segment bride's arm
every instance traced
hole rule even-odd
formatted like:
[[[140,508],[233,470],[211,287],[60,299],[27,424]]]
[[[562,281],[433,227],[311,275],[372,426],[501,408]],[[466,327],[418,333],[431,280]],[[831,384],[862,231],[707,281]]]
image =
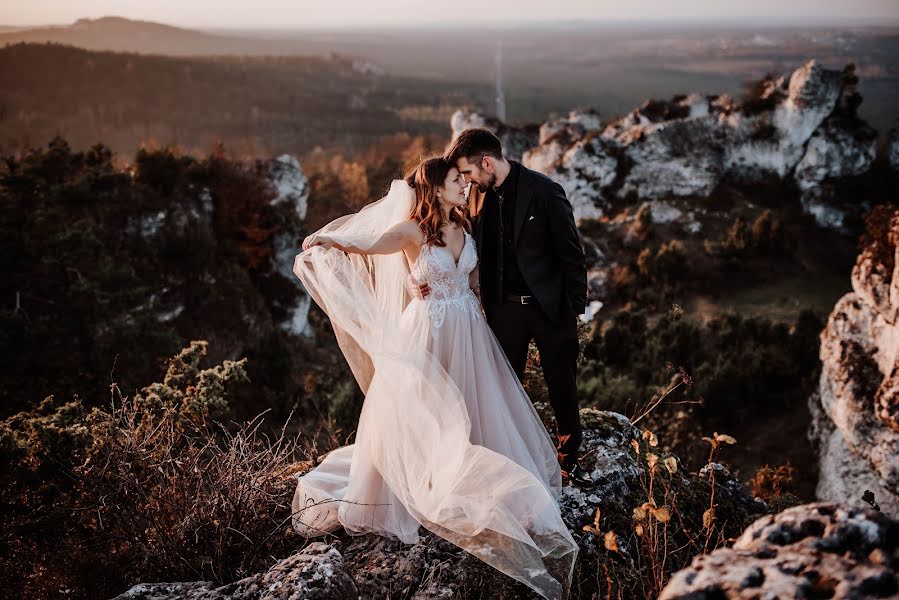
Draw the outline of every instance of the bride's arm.
[[[333,229],[340,226],[350,218],[356,215],[356,213],[349,213],[334,220],[308,236],[304,240],[302,244],[302,250],[308,250],[313,245],[312,242],[318,237],[325,234],[319,233],[324,229],[329,227]]]
[[[398,223],[387,230],[371,245],[363,248],[350,244],[341,244],[334,240],[329,233],[315,234],[304,240],[303,247],[321,246],[325,248],[336,248],[344,252],[368,255],[375,255],[392,254],[400,251],[415,244],[420,244],[423,240],[423,233],[416,222],[409,220]]]

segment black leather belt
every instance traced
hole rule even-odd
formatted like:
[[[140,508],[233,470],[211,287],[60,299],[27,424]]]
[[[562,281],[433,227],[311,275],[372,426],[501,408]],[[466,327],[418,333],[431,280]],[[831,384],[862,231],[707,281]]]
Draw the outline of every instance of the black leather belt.
[[[515,294],[505,293],[504,298],[505,300],[515,302],[524,305],[535,303],[532,295],[519,295]]]

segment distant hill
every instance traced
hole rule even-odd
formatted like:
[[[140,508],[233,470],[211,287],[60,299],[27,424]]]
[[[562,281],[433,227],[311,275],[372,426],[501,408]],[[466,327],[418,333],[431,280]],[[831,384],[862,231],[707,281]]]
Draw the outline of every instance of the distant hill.
[[[81,47],[86,49],[137,52],[152,54],[194,55],[217,54],[246,54],[301,53],[300,47],[286,48],[282,44],[230,35],[219,35],[153,22],[111,16],[95,19],[83,18],[68,26],[52,26],[17,30],[0,34],[0,45],[28,42],[39,43],[50,42]]]
[[[734,21],[713,26],[699,24],[549,23],[536,26],[481,27],[460,23],[458,27],[345,30],[306,29],[254,30],[198,30],[114,17],[96,19],[82,19],[69,26],[32,28],[0,34],[0,45],[22,42],[55,42],[90,49],[184,56],[215,55],[295,55],[327,57],[333,53],[367,59],[391,75],[442,82],[446,88],[457,82],[492,88],[495,77],[495,54],[501,45],[507,120],[517,124],[544,120],[553,113],[564,114],[576,107],[592,107],[608,118],[623,114],[649,98],[666,98],[679,93],[742,93],[746,82],[757,81],[768,73],[788,73],[810,58],[837,70],[849,62],[856,63],[862,82],[859,90],[865,99],[861,115],[881,132],[891,128],[899,115],[897,96],[899,84],[899,27],[885,23],[878,26],[781,23],[776,25]]]
[[[399,133],[448,135],[447,122],[457,106],[488,104],[490,89],[483,86],[378,75],[357,60],[344,57],[267,56],[178,57],[92,51],[56,44],[21,43],[0,48],[0,152],[6,153],[44,144],[56,134],[64,135],[75,148],[85,148],[101,141],[118,153],[130,154],[144,141],[182,145],[189,151],[207,152],[218,139],[229,149],[245,154],[304,153],[316,147],[350,152],[363,149],[379,138]]]

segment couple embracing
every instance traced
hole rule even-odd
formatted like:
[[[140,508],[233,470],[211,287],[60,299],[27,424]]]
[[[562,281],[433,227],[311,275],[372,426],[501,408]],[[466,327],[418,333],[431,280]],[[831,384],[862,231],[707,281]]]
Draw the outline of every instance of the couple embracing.
[[[306,238],[293,270],[329,318],[340,346],[365,396],[354,443],[331,451],[317,467],[300,477],[293,502],[294,526],[302,535],[315,536],[343,527],[350,534],[376,533],[408,543],[417,543],[421,525],[548,598],[566,597],[578,549],[557,507],[564,479],[578,486],[591,486],[591,476],[577,463],[581,434],[576,393],[577,315],[585,309],[587,272],[572,209],[560,185],[504,156],[500,140],[486,129],[471,129],[461,133],[445,156],[426,159],[404,180],[394,180],[387,195],[354,214],[341,217]],[[530,340],[536,342],[554,414],[558,443],[555,447],[521,384]]]

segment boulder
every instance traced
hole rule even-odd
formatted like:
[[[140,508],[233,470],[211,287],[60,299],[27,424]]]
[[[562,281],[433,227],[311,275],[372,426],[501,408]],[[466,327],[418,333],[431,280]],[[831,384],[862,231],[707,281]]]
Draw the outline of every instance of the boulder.
[[[113,600],[219,600],[243,598],[261,600],[291,600],[301,598],[305,600],[344,600],[358,597],[359,593],[354,581],[347,571],[342,556],[336,549],[322,542],[314,542],[297,553],[276,563],[266,572],[248,577],[226,585],[216,587],[209,582],[161,583],[138,584]]]
[[[768,515],[757,520],[737,539],[732,548],[717,549],[710,554],[697,556],[689,567],[675,573],[660,595],[658,600],[690,600],[802,598],[864,599],[899,597],[899,522],[871,509],[852,508],[830,503],[815,503],[790,508],[776,515]]]
[[[536,597],[530,590],[447,541],[424,530],[418,543],[408,545],[376,535],[351,536],[339,531],[329,539],[330,543],[311,543],[293,556],[279,561],[266,573],[216,588],[205,582],[136,585],[115,600],[164,600],[178,598],[205,600],[227,596],[233,599],[268,598],[373,598],[400,597],[421,600],[445,600],[470,597],[503,598]],[[589,491],[565,485],[560,500],[561,514],[581,547],[574,585],[585,586],[584,594],[593,593],[600,556],[605,553],[602,538],[583,529],[593,523],[597,510],[601,508],[606,523],[615,523],[621,534],[617,540],[622,557],[638,551],[631,547],[625,527],[633,527],[632,510],[646,500],[640,477],[645,477],[646,460],[635,453],[633,443],[641,438],[641,432],[621,414],[584,408],[581,412],[583,427],[583,464],[597,481]],[[747,524],[763,509],[724,468],[719,465],[715,467],[715,497],[722,520]],[[697,496],[699,503],[680,506],[685,518],[700,522],[709,489],[709,474],[691,475],[678,471],[675,478],[685,497]],[[538,401],[536,405],[545,421],[552,421],[548,407]]]

